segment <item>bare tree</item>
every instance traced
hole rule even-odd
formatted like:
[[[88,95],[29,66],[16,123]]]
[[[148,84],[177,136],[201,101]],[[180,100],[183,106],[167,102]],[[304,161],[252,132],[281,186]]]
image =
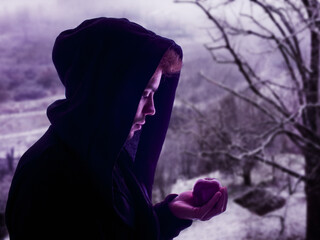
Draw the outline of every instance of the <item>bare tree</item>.
[[[269,128],[262,129],[259,137],[261,140],[259,146],[253,149],[242,149],[237,155],[227,150],[223,153],[234,159],[243,160],[249,156],[279,169],[305,182],[305,190],[307,205],[307,219],[306,240],[318,239],[320,235],[320,131],[319,93],[320,34],[320,2],[316,0],[285,0],[281,1],[267,0],[240,0],[236,1],[228,0],[221,1],[197,0],[191,1],[176,0],[177,3],[190,3],[200,8],[210,21],[212,25],[207,29],[212,41],[205,46],[215,62],[223,64],[230,64],[236,67],[255,98],[243,94],[201,73],[202,78],[224,89],[243,101],[247,102],[253,106],[272,123]],[[305,159],[305,175],[293,171],[288,167],[279,164],[268,159],[264,152],[265,147],[274,141],[276,137],[284,135],[288,137],[302,153]],[[231,20],[230,13],[235,17],[236,21]],[[241,41],[247,43],[241,45]]]
[[[232,151],[235,152],[239,145],[232,145],[232,140],[239,139],[239,143],[241,148],[256,145],[254,140],[247,136],[254,134],[257,127],[252,121],[245,121],[249,118],[253,118],[251,113],[242,113],[245,107],[247,111],[249,106],[237,103],[233,96],[226,96],[219,101],[219,105],[211,106],[206,106],[204,111],[195,105],[184,99],[178,98],[181,102],[181,106],[175,108],[173,112],[172,123],[170,126],[170,131],[174,131],[180,138],[178,142],[181,150],[179,153],[181,160],[180,166],[183,176],[189,178],[217,170],[228,174],[241,176],[245,185],[251,185],[251,172],[256,165],[256,161],[252,161],[249,156],[246,161],[234,161],[236,160],[220,152]],[[247,132],[240,128],[240,126],[244,127],[245,124],[247,127]],[[189,109],[189,111],[182,111],[182,108]]]

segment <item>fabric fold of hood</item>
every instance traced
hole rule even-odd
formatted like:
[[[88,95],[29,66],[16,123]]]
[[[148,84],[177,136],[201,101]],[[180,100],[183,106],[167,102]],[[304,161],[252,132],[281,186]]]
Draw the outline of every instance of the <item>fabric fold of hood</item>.
[[[143,92],[165,52],[170,48],[174,49],[182,58],[182,50],[174,41],[160,36],[126,19],[119,19],[102,17],[84,21],[76,28],[64,31],[57,37],[53,49],[52,58],[60,79],[65,87],[65,99],[57,100],[47,108],[47,114],[53,129],[64,143],[79,156],[79,164],[88,170],[88,181],[91,181],[95,191],[103,200],[105,204],[112,204],[112,171],[118,156],[125,143],[134,119],[137,108]],[[158,90],[154,96],[156,112],[155,116],[147,116],[145,124],[138,134],[140,134],[135,151],[134,168],[137,178],[145,187],[150,199],[156,166],[169,124],[176,88],[178,84],[179,73],[171,75],[163,76]]]

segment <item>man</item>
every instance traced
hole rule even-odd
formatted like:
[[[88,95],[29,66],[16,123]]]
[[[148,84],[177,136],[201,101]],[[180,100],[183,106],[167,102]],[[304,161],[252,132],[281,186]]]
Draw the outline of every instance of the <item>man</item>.
[[[182,62],[182,50],[174,41],[160,36],[126,19],[97,18],[85,21],[76,28],[64,31],[57,37],[53,50],[53,60],[59,76],[66,89],[66,98],[55,102],[49,106],[47,112],[51,125],[46,133],[21,157],[12,182],[6,210],[6,221],[11,240],[28,239],[90,239],[94,240],[111,239],[171,239],[178,235],[180,231],[190,226],[193,219],[207,220],[225,210],[226,202],[226,188],[221,188],[205,206],[197,207],[190,205],[191,194],[171,194],[162,202],[155,205],[151,203],[152,186],[156,167],[168,126]]]

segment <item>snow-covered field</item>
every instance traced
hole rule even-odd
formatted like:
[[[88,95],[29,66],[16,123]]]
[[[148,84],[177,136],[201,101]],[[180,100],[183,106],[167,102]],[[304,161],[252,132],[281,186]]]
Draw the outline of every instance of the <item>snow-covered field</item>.
[[[49,122],[46,115],[46,109],[50,103],[54,102],[57,99],[63,98],[63,95],[57,95],[36,100],[28,101],[17,102],[13,101],[1,104],[0,105],[0,158],[3,158],[10,149],[14,147],[16,157],[20,156],[46,131],[50,123]]]
[[[265,240],[288,239],[303,239],[305,228],[305,197],[302,191],[302,186],[299,186],[299,191],[290,197],[285,190],[280,195],[286,198],[287,202],[284,207],[268,214],[262,217],[256,215],[236,204],[233,200],[241,194],[242,190],[245,192],[249,190],[244,188],[236,189],[233,186],[235,179],[226,176],[222,176],[219,172],[214,172],[210,174],[201,176],[196,178],[187,180],[178,180],[172,188],[172,193],[179,193],[187,190],[191,190],[194,184],[198,178],[211,177],[218,178],[224,186],[232,185],[228,192],[228,203],[226,212],[207,221],[195,221],[191,227],[181,232],[179,236],[174,239],[181,240],[193,240],[197,239],[206,240]],[[279,216],[283,216],[285,220],[284,224],[285,228],[284,232],[279,239],[279,234],[281,229],[280,218]]]

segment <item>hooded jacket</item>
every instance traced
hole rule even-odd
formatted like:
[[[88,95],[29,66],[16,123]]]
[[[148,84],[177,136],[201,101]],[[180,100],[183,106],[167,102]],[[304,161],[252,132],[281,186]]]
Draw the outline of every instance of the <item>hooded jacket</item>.
[[[157,92],[154,96],[156,114],[146,119],[146,123],[141,130],[137,132],[131,140],[126,141],[142,94],[165,52],[170,48],[177,52],[182,57],[182,50],[174,41],[160,36],[126,19],[118,19],[101,17],[84,21],[78,27],[62,32],[55,41],[52,58],[60,79],[65,87],[65,99],[58,100],[48,107],[47,112],[51,125],[45,134],[22,156],[16,169],[10,190],[6,210],[6,222],[11,240],[30,239],[145,239],[149,240],[170,239],[178,235],[181,230],[191,225],[193,221],[176,218],[169,210],[168,203],[178,195],[171,194],[162,202],[152,206],[151,197],[155,170],[168,127],[178,80],[180,74],[163,75]]]

